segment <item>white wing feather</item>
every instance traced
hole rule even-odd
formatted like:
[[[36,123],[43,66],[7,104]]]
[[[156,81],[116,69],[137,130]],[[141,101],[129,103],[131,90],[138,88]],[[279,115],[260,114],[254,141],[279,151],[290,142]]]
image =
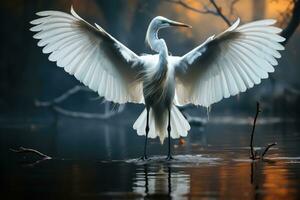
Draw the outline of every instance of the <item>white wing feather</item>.
[[[38,33],[33,36],[35,39],[39,39],[38,46],[44,47],[42,52],[46,54],[50,53],[49,60],[55,62],[67,72],[75,77],[101,96],[105,97],[105,99],[117,103],[123,103],[130,102],[143,103],[142,84],[138,78],[139,70],[137,64],[140,58],[134,53],[106,32],[99,26],[94,27],[88,23],[76,14],[71,6],[71,15],[63,12],[55,11],[45,11],[36,13],[41,17],[30,22],[34,25],[30,30]]]
[[[197,105],[208,107],[212,104],[229,97],[245,91],[255,85],[260,83],[262,79],[268,78],[268,73],[274,72],[273,66],[278,64],[276,59],[281,57],[279,50],[285,50],[281,43],[286,39],[278,35],[282,29],[271,26],[277,21],[273,20],[262,20],[249,23],[239,26],[239,18],[232,26],[222,33],[217,36],[212,36],[203,43],[182,57],[171,57],[172,62],[176,70],[176,101],[177,105],[183,105],[191,103]]]

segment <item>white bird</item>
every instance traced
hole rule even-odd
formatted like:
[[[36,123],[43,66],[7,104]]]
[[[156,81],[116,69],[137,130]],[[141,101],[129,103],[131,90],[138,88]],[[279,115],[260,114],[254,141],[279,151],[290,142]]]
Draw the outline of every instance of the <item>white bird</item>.
[[[180,106],[188,104],[200,105],[206,107],[221,100],[245,91],[268,77],[268,73],[274,72],[273,66],[278,64],[277,59],[282,56],[278,51],[285,48],[279,43],[286,39],[278,35],[282,29],[272,26],[277,21],[271,19],[256,21],[239,26],[239,19],[229,28],[216,36],[209,37],[206,41],[183,56],[168,56],[168,49],[164,39],[158,38],[158,31],[163,28],[174,26],[191,27],[188,25],[159,16],[154,18],[149,25],[146,36],[146,42],[152,50],[158,53],[153,55],[137,55],[117,40],[98,25],[93,26],[80,17],[71,6],[71,14],[58,11],[43,11],[36,14],[41,18],[31,21],[34,26],[29,30],[37,32],[33,37],[39,39],[38,46],[43,47],[43,53],[49,54],[49,60],[54,62],[85,85],[109,101],[120,104],[129,102],[145,104],[146,108],[137,119],[133,126],[138,135],[146,135],[143,160],[147,158],[146,152],[147,138],[154,138],[159,137],[162,143],[167,136],[169,141],[168,159],[171,159],[170,138],[186,137],[191,126],[181,113],[176,106]]]

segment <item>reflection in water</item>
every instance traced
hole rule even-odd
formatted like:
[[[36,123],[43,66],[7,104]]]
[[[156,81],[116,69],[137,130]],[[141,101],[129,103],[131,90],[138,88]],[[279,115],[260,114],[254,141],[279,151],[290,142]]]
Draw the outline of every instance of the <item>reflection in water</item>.
[[[110,158],[111,160],[112,154],[111,152],[112,152],[111,148],[109,132],[109,126],[105,125],[104,126],[104,134],[105,148],[106,151],[108,152],[106,154],[109,160]]]
[[[262,186],[263,190],[266,195],[266,199],[287,199],[287,197],[293,197],[296,191],[295,190],[295,185],[299,185],[299,181],[297,182],[293,181],[291,175],[293,176],[293,172],[292,174],[288,169],[287,163],[283,162],[281,166],[281,167],[277,165],[273,164],[267,164],[263,163],[262,170],[261,172],[264,179],[263,183],[262,181]]]
[[[250,163],[251,168],[250,177],[251,175],[250,180],[251,185],[252,183],[253,188],[255,191],[259,191],[260,189],[260,184],[259,184],[261,180],[261,176],[260,173],[261,169],[261,165],[259,161],[254,161]],[[259,193],[260,192],[256,192],[254,195],[255,199],[258,199]]]
[[[177,165],[177,161],[172,163],[166,162],[153,162],[149,164],[137,165],[135,176],[133,178],[132,189],[135,194],[140,194],[144,197],[159,197],[157,196],[171,197],[175,199],[188,199],[192,197],[199,198],[205,198],[238,199],[242,198],[249,199],[296,199],[298,192],[295,186],[300,181],[289,176],[292,174],[299,174],[299,171],[293,172],[287,170],[288,166],[286,160],[266,160],[262,161],[240,160],[235,162],[229,161],[218,162],[213,164],[209,163],[198,163],[193,166]],[[294,159],[298,160],[298,158],[289,158]]]
[[[270,141],[278,141],[278,146],[269,152],[265,161],[252,162],[249,158],[249,126],[223,123],[215,124],[207,124],[203,132],[193,128],[184,145],[174,145],[175,161],[165,162],[166,149],[152,139],[148,149],[152,156],[150,161],[144,162],[137,160],[143,147],[143,138],[137,136],[131,129],[131,124],[124,124],[116,126],[115,124],[102,124],[89,121],[73,120],[59,121],[58,127],[32,131],[24,130],[16,131],[2,128],[0,135],[1,148],[0,155],[6,162],[1,163],[1,180],[4,186],[0,192],[11,199],[19,199],[23,196],[31,197],[44,196],[50,199],[79,199],[83,197],[92,199],[131,198],[138,199],[158,197],[180,199],[197,199],[201,198],[212,199],[295,199],[299,196],[300,168],[299,145],[300,139],[299,124],[289,121],[284,127],[282,124],[260,125],[255,143],[261,146]],[[31,167],[24,167],[18,162],[22,159],[7,152],[8,148],[22,146],[35,148],[48,155],[59,159],[42,162]]]
[[[170,167],[172,166],[161,164],[156,165],[152,166],[146,164],[137,169],[136,176],[133,180],[133,190],[134,192],[142,194],[146,197],[154,196],[158,196],[181,197],[187,194],[190,190],[189,186],[190,180],[190,176],[183,171],[184,170],[176,171]]]

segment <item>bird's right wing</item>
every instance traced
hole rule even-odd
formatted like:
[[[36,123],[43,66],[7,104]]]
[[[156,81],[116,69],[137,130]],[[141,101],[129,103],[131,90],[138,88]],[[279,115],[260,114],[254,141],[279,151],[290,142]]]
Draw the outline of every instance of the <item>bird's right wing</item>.
[[[140,71],[138,63],[140,58],[134,53],[110,35],[98,25],[94,27],[77,15],[71,7],[71,15],[63,12],[55,11],[43,11],[36,14],[41,17],[31,22],[34,26],[30,30],[38,33],[34,35],[34,38],[39,39],[38,46],[45,46],[42,53],[51,53],[48,60],[56,62],[56,64],[70,74],[73,75],[91,89],[107,100],[117,103],[124,103],[128,102],[143,103],[142,84],[138,77]]]
[[[271,25],[277,21],[273,20],[264,20],[252,22],[238,27],[239,21],[238,19],[232,26],[222,33],[217,36],[213,36],[209,38],[201,45],[181,57],[173,57],[172,62],[175,67],[176,85],[176,98],[178,106],[190,103],[207,107],[219,101],[223,98],[227,98],[254,86],[254,84],[259,84],[261,80],[268,77],[268,73],[274,72],[273,66],[278,64],[276,58],[282,57],[278,51],[285,48],[279,43],[286,40],[277,34],[282,30]]]

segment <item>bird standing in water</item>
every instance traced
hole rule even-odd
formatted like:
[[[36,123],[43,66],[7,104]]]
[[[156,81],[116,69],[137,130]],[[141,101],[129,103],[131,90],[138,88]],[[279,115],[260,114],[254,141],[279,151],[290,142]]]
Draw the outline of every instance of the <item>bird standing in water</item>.
[[[182,56],[168,56],[168,49],[164,39],[158,37],[158,30],[169,27],[190,27],[189,25],[171,20],[160,16],[156,17],[151,21],[146,34],[146,42],[156,54],[152,55],[137,55],[117,40],[98,25],[93,26],[80,17],[71,6],[71,14],[58,11],[44,11],[36,13],[40,18],[30,22],[34,25],[30,30],[36,32],[34,38],[39,39],[38,46],[43,47],[43,53],[49,54],[49,60],[54,62],[85,85],[109,101],[120,104],[129,102],[145,104],[145,108],[132,127],[137,131],[137,135],[146,135],[143,159],[147,159],[146,149],[147,139],[159,137],[162,144],[166,137],[169,145],[167,159],[172,159],[170,142],[171,138],[186,137],[191,126],[176,106],[180,106],[188,104],[200,105],[206,107],[221,100],[245,91],[268,77],[268,73],[274,72],[273,66],[278,64],[277,59],[281,57],[279,51],[285,48],[279,43],[286,39],[278,35],[282,29],[272,26],[276,21],[271,19],[256,21],[239,26],[239,19],[229,28],[216,36],[211,36],[203,43]]]

